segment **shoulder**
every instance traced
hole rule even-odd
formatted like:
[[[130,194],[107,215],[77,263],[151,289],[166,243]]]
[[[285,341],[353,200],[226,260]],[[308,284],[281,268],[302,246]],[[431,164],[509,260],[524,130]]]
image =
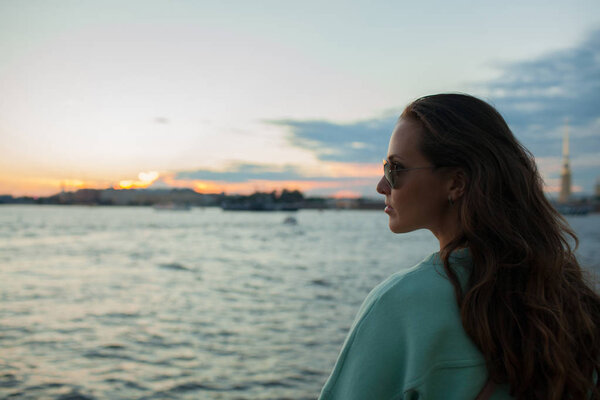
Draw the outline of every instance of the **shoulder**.
[[[481,354],[463,329],[460,309],[456,300],[454,288],[447,276],[438,254],[435,253],[413,267],[393,275],[376,287],[369,295],[367,299],[368,304],[357,326],[358,330],[364,330],[380,338],[385,346],[400,346],[411,366],[406,374],[407,382],[427,376],[431,368],[464,367],[471,365],[479,365],[484,361]],[[450,267],[457,271],[459,276],[466,274],[470,259],[461,259],[453,256],[450,261]],[[391,330],[393,335],[385,334]]]
[[[391,347],[401,350],[403,355],[396,359],[408,358],[412,363],[409,375],[418,376],[427,365],[431,366],[438,362],[442,364],[475,360],[479,364],[482,360],[480,354],[466,334],[462,325],[462,321],[453,286],[445,274],[443,264],[436,252],[411,268],[392,275],[372,290],[365,300],[356,318],[350,335],[352,340],[362,344],[367,343],[370,351],[376,346],[382,347],[387,353]],[[451,268],[457,268],[465,263],[451,260]]]
[[[436,306],[438,302],[445,304],[454,298],[453,288],[444,270],[443,264],[440,259],[438,253],[434,253],[412,267],[398,272],[392,275],[378,285],[368,294],[359,312],[359,316],[367,314],[375,306],[379,308],[387,306],[391,306],[405,313],[421,312],[429,306]]]
[[[385,345],[388,340],[397,343],[402,342],[422,328],[428,329],[429,323],[425,323],[427,319],[439,319],[440,308],[457,307],[453,297],[452,286],[443,273],[443,266],[438,261],[436,252],[414,266],[396,273],[392,275],[372,289],[363,302],[352,325],[348,339],[348,345],[356,345],[354,341],[356,337],[367,337],[369,344],[374,337],[379,345]],[[444,312],[441,317],[446,319],[450,313]]]
[[[441,340],[440,335],[449,335],[450,339],[465,337],[459,307],[456,300],[454,287],[448,277],[438,253],[434,253],[413,267],[399,272],[391,276],[372,290],[365,300],[358,317],[362,320],[362,324],[388,325],[392,323],[397,332],[402,332],[407,338],[418,338],[419,343],[425,343],[429,340]],[[462,282],[467,277],[472,263],[468,252],[458,252],[450,257],[450,266]]]
[[[391,398],[412,388],[421,392],[432,391],[431,385],[443,378],[460,378],[461,373],[474,379],[464,388],[470,393],[477,393],[477,389],[485,380],[485,367],[483,358],[464,332],[452,285],[445,275],[443,265],[435,253],[413,267],[394,274],[373,289],[364,301],[343,347],[333,372],[323,392],[332,398],[354,399],[363,398]]]

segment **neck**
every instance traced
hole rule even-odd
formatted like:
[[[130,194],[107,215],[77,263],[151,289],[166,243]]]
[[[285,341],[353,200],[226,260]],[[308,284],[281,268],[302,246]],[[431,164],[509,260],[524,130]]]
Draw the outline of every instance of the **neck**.
[[[447,246],[451,241],[458,237],[461,233],[457,210],[454,209],[446,215],[446,217],[438,226],[430,228],[430,230],[438,240],[439,244],[441,250]]]

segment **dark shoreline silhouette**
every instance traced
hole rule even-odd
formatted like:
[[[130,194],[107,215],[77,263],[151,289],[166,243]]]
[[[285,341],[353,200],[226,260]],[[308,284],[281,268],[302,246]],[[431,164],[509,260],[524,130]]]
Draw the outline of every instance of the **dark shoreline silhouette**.
[[[114,189],[82,189],[72,192],[62,192],[46,197],[14,197],[10,195],[0,195],[0,204],[73,205],[114,206],[145,206],[178,205],[189,207],[220,207],[231,210],[236,208],[235,205],[244,204],[258,205],[267,203],[270,207],[248,207],[248,210],[257,209],[287,210],[308,209],[364,209],[381,210],[385,207],[383,199],[360,198],[344,199],[321,197],[305,197],[303,193],[296,190],[290,191],[285,189],[280,192],[256,192],[249,195],[206,194],[198,193],[191,189]]]

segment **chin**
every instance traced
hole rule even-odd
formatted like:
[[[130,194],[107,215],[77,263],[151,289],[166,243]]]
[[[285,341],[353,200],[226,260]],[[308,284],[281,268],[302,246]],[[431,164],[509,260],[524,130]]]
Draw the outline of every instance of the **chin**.
[[[412,226],[402,223],[394,218],[390,218],[389,223],[389,228],[391,232],[398,234],[406,233],[414,231],[420,228],[414,225]]]
[[[389,227],[390,231],[397,234],[410,232],[411,230],[406,229],[406,228],[394,223],[391,221],[390,220]]]

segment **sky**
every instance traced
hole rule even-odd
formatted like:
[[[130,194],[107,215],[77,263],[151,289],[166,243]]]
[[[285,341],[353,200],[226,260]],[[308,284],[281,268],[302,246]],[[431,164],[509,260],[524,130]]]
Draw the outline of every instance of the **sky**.
[[[375,190],[390,135],[399,114],[410,101],[428,93],[465,92],[481,97],[498,108],[519,140],[534,154],[550,195],[558,189],[563,133],[569,129],[574,190],[581,194],[591,194],[600,175],[600,1],[551,1],[396,1],[171,1],[0,0],[0,194],[43,196],[80,188],[154,188],[187,187],[203,193],[245,193],[296,188],[312,196],[377,197]]]

